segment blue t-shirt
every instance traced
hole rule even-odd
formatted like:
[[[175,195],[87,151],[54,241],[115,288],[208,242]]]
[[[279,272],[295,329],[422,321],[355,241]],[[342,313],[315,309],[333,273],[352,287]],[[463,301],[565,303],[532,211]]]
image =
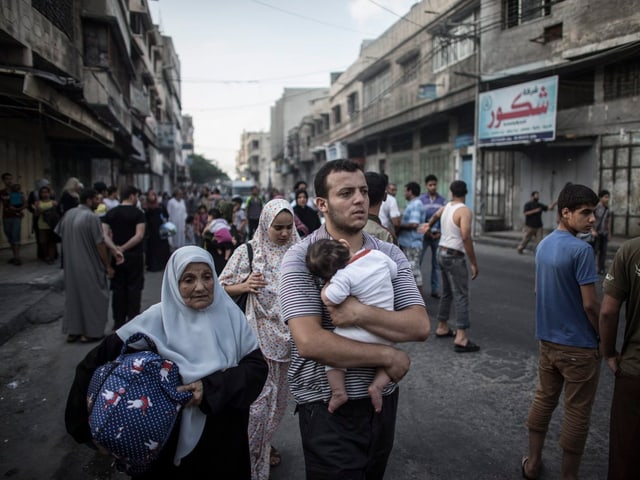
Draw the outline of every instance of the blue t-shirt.
[[[432,199],[428,191],[419,197],[423,204],[424,216],[424,222],[428,222],[431,218],[440,208],[444,206],[447,202],[446,198],[436,192],[436,198]],[[431,231],[434,232],[440,232],[440,220],[438,219],[432,226]]]
[[[541,241],[536,251],[536,338],[558,344],[584,348],[598,348],[597,335],[584,310],[580,286],[594,283],[598,281],[593,250],[589,244],[577,238],[567,231],[555,230]]]
[[[423,223],[424,215],[424,210],[422,201],[418,198],[415,198],[410,201],[404,211],[401,223],[404,224],[410,224],[412,223],[419,224]],[[422,248],[422,244],[423,234],[418,233],[417,230],[401,230],[398,239],[399,245],[403,247],[416,248]]]

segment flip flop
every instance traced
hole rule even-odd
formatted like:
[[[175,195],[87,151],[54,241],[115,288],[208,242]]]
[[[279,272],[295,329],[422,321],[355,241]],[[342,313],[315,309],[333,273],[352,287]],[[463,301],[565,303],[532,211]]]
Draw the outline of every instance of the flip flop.
[[[529,460],[527,456],[523,456],[521,462],[521,469],[522,477],[526,480],[537,480],[537,477],[531,477],[526,474],[526,469],[525,467],[528,460]]]
[[[439,334],[437,333],[435,334],[436,338],[440,338],[455,337],[456,333],[450,328],[447,332],[443,334]]]
[[[454,351],[457,353],[467,353],[476,352],[480,350],[480,347],[469,340],[468,340],[466,345],[462,345],[454,344]]]

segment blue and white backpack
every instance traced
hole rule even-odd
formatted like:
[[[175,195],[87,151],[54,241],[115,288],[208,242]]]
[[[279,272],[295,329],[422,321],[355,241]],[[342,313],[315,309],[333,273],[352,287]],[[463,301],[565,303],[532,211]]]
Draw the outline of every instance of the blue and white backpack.
[[[145,340],[151,349],[156,350],[152,340],[142,333],[134,334],[125,342],[120,354],[116,359],[98,368],[94,373],[88,389],[87,398],[90,431],[95,442],[116,458],[118,468],[128,474],[133,475],[144,473],[157,458],[169,437],[180,414],[182,408],[192,397],[192,392],[179,392],[175,389],[182,384],[177,364],[163,358],[154,351],[146,350],[126,353],[128,346],[141,340]]]

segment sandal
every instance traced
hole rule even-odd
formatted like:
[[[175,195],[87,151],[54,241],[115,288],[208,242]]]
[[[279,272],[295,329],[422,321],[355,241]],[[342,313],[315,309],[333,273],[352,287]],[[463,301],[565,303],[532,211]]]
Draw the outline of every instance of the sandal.
[[[72,343],[77,341],[80,337],[80,335],[75,335],[71,334],[67,336],[66,341],[68,343]]]
[[[271,446],[270,455],[270,467],[274,468],[280,465],[281,461],[281,455],[278,450],[275,449],[275,447]]]
[[[523,456],[521,462],[521,469],[522,477],[526,480],[535,480],[538,478],[536,477],[532,477],[527,475],[526,472],[526,463],[527,463],[529,459],[527,456]]]
[[[442,334],[437,333],[435,334],[436,338],[442,338],[451,337],[455,337],[456,335],[455,331],[454,331],[450,328],[446,333]]]
[[[469,340],[468,340],[466,344],[467,345],[464,345],[454,344],[454,351],[457,353],[467,353],[476,352],[480,350],[480,347]]]

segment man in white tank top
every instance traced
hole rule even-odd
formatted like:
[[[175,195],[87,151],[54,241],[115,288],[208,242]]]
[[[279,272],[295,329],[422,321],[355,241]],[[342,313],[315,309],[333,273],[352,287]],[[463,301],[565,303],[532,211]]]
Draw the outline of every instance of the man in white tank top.
[[[464,204],[467,191],[467,187],[465,182],[456,179],[450,186],[452,200],[439,210],[420,228],[421,232],[429,231],[434,223],[439,219],[441,223],[441,237],[438,250],[438,262],[442,272],[443,290],[437,317],[438,323],[436,334],[436,338],[454,337],[454,351],[458,353],[476,352],[481,348],[468,339],[466,331],[470,326],[469,319],[469,304],[467,258],[470,266],[472,280],[478,276],[478,268],[471,233],[472,211]],[[448,324],[449,314],[453,302],[455,306],[456,322],[456,332],[452,331]]]

